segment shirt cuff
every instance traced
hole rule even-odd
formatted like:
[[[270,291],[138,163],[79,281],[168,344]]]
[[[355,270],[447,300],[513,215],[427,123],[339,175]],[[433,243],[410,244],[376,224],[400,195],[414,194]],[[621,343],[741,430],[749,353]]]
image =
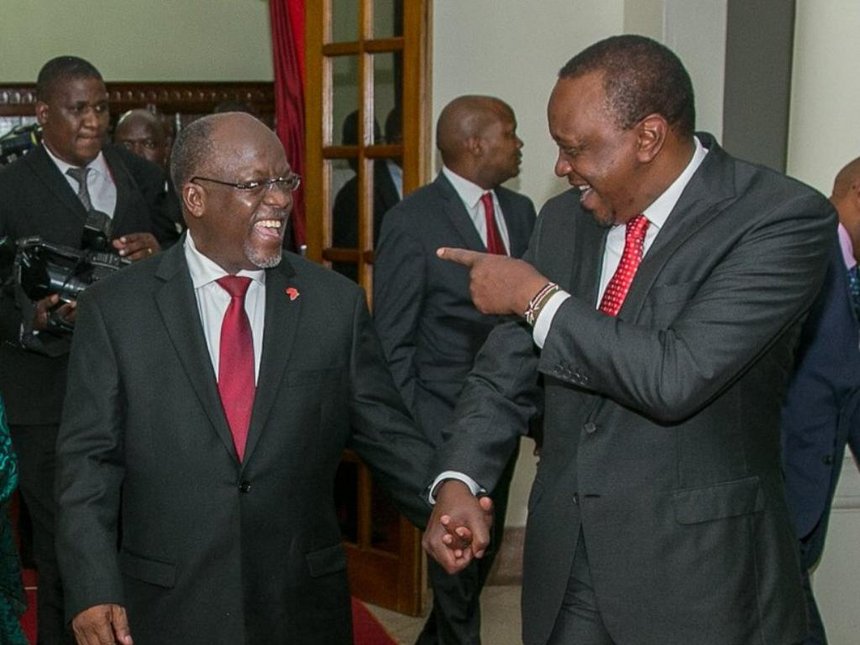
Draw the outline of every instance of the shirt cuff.
[[[462,482],[469,488],[473,495],[486,494],[487,491],[479,486],[472,478],[462,473],[454,471],[445,471],[436,477],[431,486],[428,494],[428,498],[431,505],[435,505],[436,501],[435,494],[440,484],[447,480],[455,479]]]
[[[542,349],[556,313],[559,308],[567,299],[571,297],[569,293],[560,289],[556,294],[554,294],[540,310],[533,331],[533,339],[536,345]]]

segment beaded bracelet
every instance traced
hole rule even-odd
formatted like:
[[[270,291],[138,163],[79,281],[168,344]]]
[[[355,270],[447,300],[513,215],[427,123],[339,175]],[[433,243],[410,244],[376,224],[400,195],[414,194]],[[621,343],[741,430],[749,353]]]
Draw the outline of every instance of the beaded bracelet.
[[[527,309],[524,314],[525,320],[530,326],[534,327],[537,318],[542,308],[559,289],[558,284],[551,282],[547,282],[530,301]]]

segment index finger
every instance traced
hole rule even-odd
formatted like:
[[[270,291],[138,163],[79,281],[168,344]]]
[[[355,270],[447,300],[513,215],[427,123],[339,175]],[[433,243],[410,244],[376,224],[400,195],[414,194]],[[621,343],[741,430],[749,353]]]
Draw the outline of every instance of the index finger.
[[[475,263],[479,259],[485,254],[467,249],[447,247],[439,247],[436,253],[439,258],[457,263],[471,268]]]

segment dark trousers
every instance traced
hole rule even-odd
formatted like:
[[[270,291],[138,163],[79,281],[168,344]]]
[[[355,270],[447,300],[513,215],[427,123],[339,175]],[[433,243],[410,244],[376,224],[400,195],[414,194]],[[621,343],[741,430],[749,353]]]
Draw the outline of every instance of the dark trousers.
[[[33,536],[33,557],[39,574],[37,599],[38,645],[62,645],[74,643],[74,638],[65,623],[62,586],[58,568],[54,542],[55,538],[56,506],[54,492],[55,470],[55,447],[58,430],[56,425],[21,426],[11,424],[10,429],[19,464],[19,488],[30,514]]]
[[[494,504],[494,525],[491,543],[483,558],[472,561],[467,568],[455,575],[450,575],[432,559],[428,559],[428,576],[433,592],[433,608],[415,645],[480,645],[480,595],[503,539],[505,517],[510,486],[519,451],[516,450],[509,461],[504,472],[491,496]]]
[[[568,585],[548,645],[613,645],[614,643],[604,625],[596,599],[592,584],[585,542],[582,531],[580,530]]]

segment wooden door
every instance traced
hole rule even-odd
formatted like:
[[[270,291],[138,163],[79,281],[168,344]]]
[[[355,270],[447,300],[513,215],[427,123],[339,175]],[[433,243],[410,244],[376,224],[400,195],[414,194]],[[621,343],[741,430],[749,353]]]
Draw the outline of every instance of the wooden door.
[[[430,0],[308,0],[306,4],[306,205],[308,256],[352,278],[372,294],[374,241],[378,231],[380,212],[374,218],[374,178],[380,171],[380,163],[402,169],[402,190],[405,194],[426,181],[428,126],[428,33]],[[422,611],[424,588],[420,533],[401,517],[355,454],[346,453],[338,474],[336,501],[349,559],[349,572],[352,594],[364,600],[414,616]]]

